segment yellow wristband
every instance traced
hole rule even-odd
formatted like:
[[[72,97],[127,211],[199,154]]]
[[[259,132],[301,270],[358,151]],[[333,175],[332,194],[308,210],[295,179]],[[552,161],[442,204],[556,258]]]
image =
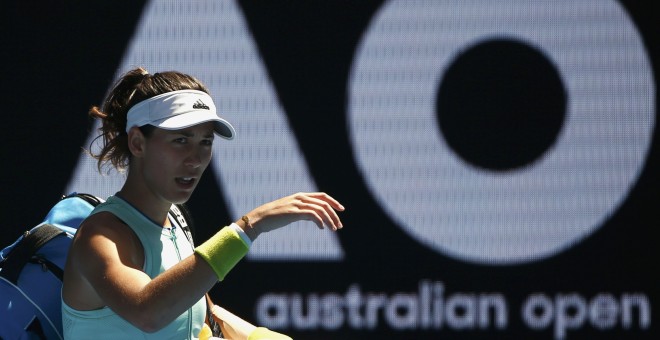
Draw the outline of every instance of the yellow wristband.
[[[209,264],[216,274],[219,280],[222,281],[230,270],[247,254],[249,248],[236,231],[231,228],[224,228],[208,240],[196,248],[195,252],[205,260]]]

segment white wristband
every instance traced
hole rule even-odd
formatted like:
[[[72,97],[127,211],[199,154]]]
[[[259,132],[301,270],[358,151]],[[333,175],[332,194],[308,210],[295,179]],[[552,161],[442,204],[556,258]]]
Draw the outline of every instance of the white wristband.
[[[249,248],[251,247],[252,241],[248,236],[236,223],[233,223],[229,226],[232,228],[236,231],[241,238],[246,244],[248,247]]]

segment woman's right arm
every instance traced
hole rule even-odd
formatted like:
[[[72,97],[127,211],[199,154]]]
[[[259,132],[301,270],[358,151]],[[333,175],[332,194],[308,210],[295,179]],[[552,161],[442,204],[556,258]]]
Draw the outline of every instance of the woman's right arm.
[[[110,213],[99,213],[87,219],[76,235],[69,254],[63,296],[68,305],[77,309],[94,309],[107,306],[129,322],[145,332],[157,331],[168,324],[196,302],[218,282],[231,268],[234,264],[226,265],[230,256],[237,262],[247,251],[247,246],[226,227],[196,249],[195,253],[153,279],[142,271],[144,256],[141,244],[131,229]],[[298,193],[262,205],[246,214],[249,224],[243,218],[236,222],[253,241],[262,233],[281,228],[295,221],[310,220],[316,223],[319,228],[326,226],[333,231],[343,227],[336,211],[343,211],[344,207],[326,193]]]

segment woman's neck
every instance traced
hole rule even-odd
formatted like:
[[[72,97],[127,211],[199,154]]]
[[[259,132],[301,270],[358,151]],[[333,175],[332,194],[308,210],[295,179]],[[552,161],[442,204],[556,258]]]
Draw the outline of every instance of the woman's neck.
[[[172,204],[158,197],[142,185],[130,183],[130,175],[126,182],[122,188],[116,195],[129,203],[153,221],[158,224],[164,227],[170,227],[170,223],[167,216]]]

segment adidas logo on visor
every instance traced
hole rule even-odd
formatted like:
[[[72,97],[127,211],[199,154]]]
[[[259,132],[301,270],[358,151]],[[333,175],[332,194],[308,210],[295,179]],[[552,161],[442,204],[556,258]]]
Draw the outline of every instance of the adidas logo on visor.
[[[199,99],[193,104],[193,108],[196,109],[203,109],[210,110],[209,106],[208,106],[201,101],[201,99]]]

